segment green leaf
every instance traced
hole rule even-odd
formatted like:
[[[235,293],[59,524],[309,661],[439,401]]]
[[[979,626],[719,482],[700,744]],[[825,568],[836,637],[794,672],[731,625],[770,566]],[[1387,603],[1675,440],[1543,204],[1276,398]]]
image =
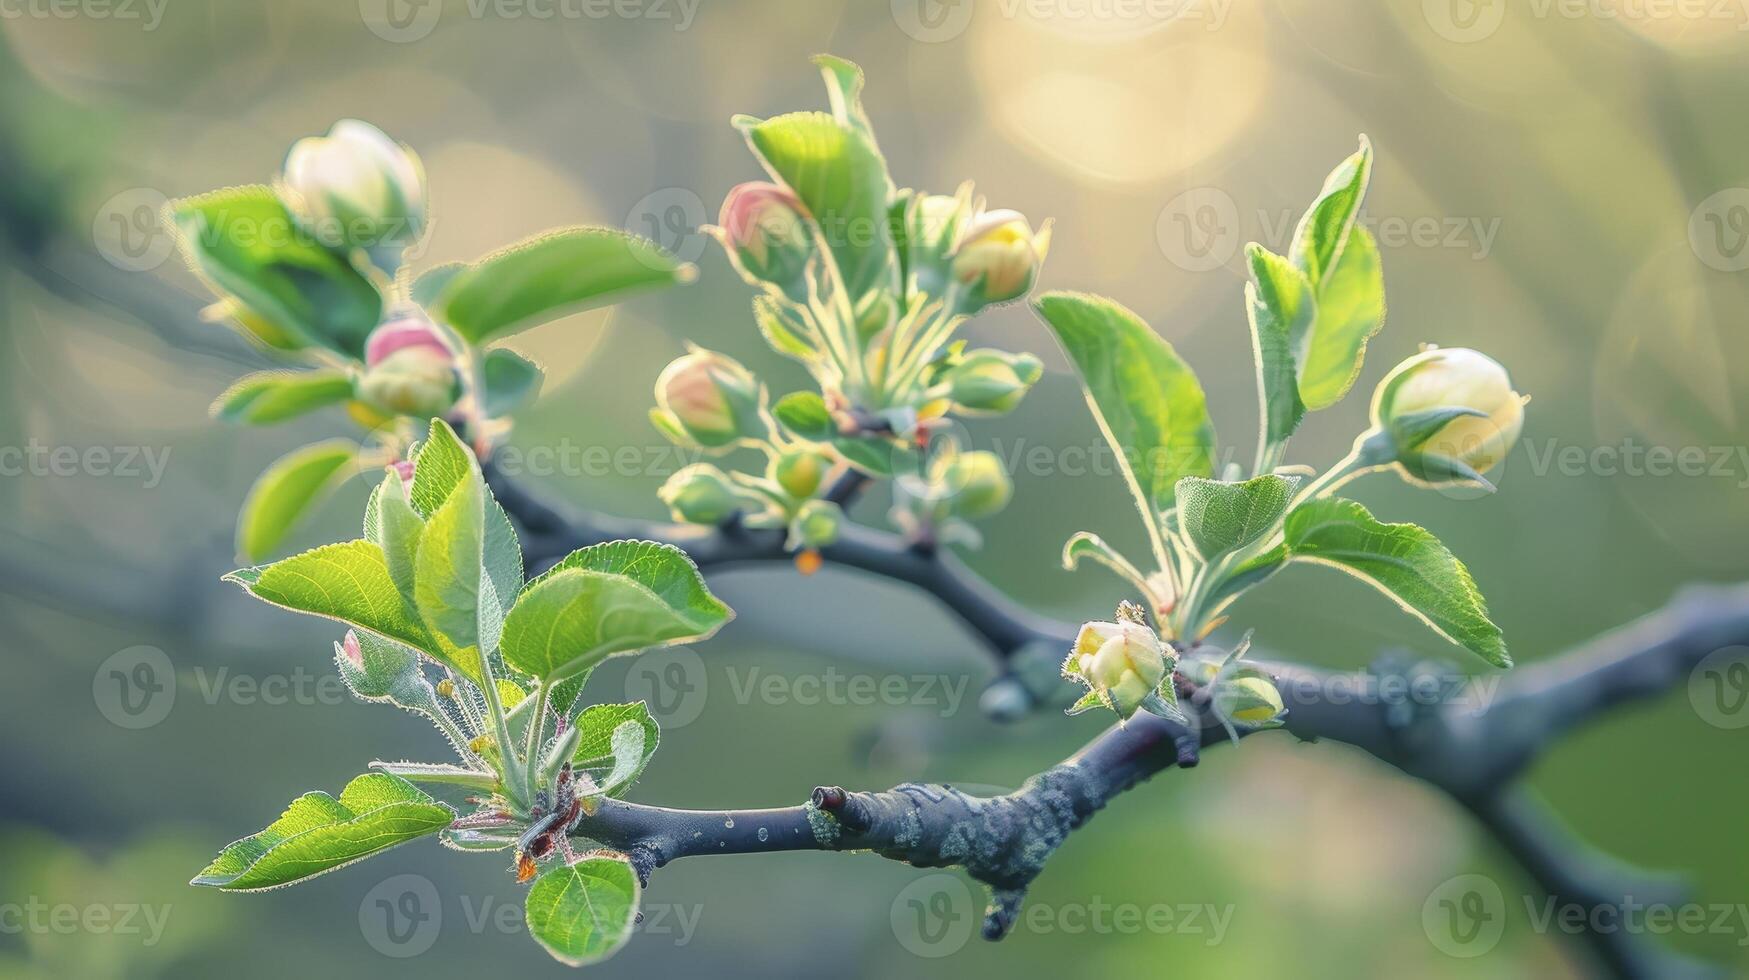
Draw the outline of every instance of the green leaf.
[[[378,760],[371,763],[372,769],[414,782],[461,787],[486,793],[494,793],[501,791],[501,782],[495,773],[449,764],[432,764],[405,762],[386,762]]]
[[[338,800],[325,793],[311,792],[295,800],[280,818],[262,832],[230,844],[190,883],[238,891],[252,891],[279,887],[331,871],[403,843],[438,832],[455,819],[453,811],[404,780],[385,772],[358,776],[346,786]]]
[[[574,723],[582,733],[572,759],[573,768],[589,774],[608,796],[620,797],[641,774],[658,747],[660,729],[644,702],[594,705],[583,710]]]
[[[872,288],[890,284],[893,276],[891,235],[887,212],[890,185],[884,161],[867,136],[824,113],[802,111],[763,121],[738,119],[750,147],[774,178],[790,187],[806,206],[837,266],[852,306]]]
[[[1484,600],[1466,568],[1433,534],[1413,524],[1380,524],[1360,503],[1340,498],[1327,498],[1302,505],[1289,514],[1284,528],[1289,559],[1323,564],[1346,571],[1380,589],[1443,636],[1473,652],[1499,668],[1512,665],[1500,629],[1489,620]]]
[[[418,275],[411,286],[410,294],[415,303],[428,309],[434,306],[447,286],[458,274],[467,270],[468,264],[461,262],[448,262],[433,267]]]
[[[648,240],[619,230],[600,227],[577,227],[549,232],[487,256],[444,281],[429,309],[470,342],[478,344],[569,314],[618,302],[637,291],[688,281],[694,274],[691,267]]]
[[[1366,192],[1370,176],[1372,158],[1371,143],[1363,134],[1357,151],[1343,161],[1328,175],[1319,195],[1302,218],[1295,231],[1289,255],[1290,260],[1302,269],[1313,284],[1321,286],[1338,261],[1354,225]]]
[[[559,573],[574,569],[623,576],[632,580],[654,593],[677,617],[696,633],[688,641],[707,638],[734,617],[733,611],[710,592],[696,565],[686,553],[674,545],[640,540],[618,540],[590,546],[572,552],[530,583],[531,587]]]
[[[554,681],[593,666],[608,657],[685,639],[693,635],[693,627],[647,588],[623,576],[567,568],[527,585],[504,621],[500,652],[508,664],[545,681]]]
[[[1254,243],[1246,249],[1253,281],[1246,286],[1246,303],[1251,329],[1266,439],[1273,444],[1283,442],[1295,431],[1306,411],[1300,392],[1297,366],[1317,310],[1312,284],[1295,265]]]
[[[487,352],[482,364],[486,393],[484,403],[486,414],[494,418],[506,416],[524,406],[538,395],[544,375],[540,368],[531,361],[508,349],[498,348]]]
[[[241,509],[238,527],[238,550],[250,561],[259,561],[273,552],[297,523],[318,501],[350,475],[347,468],[356,461],[359,446],[349,440],[334,439],[302,447],[271,463],[252,486]]]
[[[383,549],[391,576],[405,598],[414,601],[416,566],[419,543],[424,531],[424,522],[407,500],[407,491],[399,475],[392,470],[373,492],[368,505],[364,531],[367,538],[375,542]]]
[[[866,437],[838,437],[831,440],[832,447],[849,463],[861,471],[878,479],[891,478],[897,471],[914,469],[914,463],[909,450],[886,438],[870,436]]]
[[[777,352],[808,365],[819,358],[819,350],[810,325],[791,318],[777,299],[762,293],[753,300],[753,308],[756,324],[768,344]]]
[[[435,708],[432,689],[420,669],[419,654],[411,648],[368,632],[352,631],[359,647],[360,663],[355,664],[338,641],[335,645],[337,670],[355,697],[370,702],[386,702],[421,711]]]
[[[813,63],[820,68],[827,88],[832,115],[841,125],[856,130],[868,140],[870,146],[878,148],[871,124],[861,102],[861,95],[865,82],[864,73],[855,63],[832,55],[823,54],[813,57]]]
[[[466,481],[479,479],[479,466],[471,450],[459,440],[452,428],[443,419],[433,419],[425,441],[414,458],[415,470],[409,496],[415,511],[427,517],[442,506],[454,489]],[[524,572],[519,540],[511,522],[488,488],[484,488],[484,532],[483,561],[501,608],[507,608],[521,588]]]
[[[593,856],[569,866],[558,865],[539,878],[530,889],[525,904],[525,919],[531,935],[557,960],[569,966],[580,966],[604,960],[619,950],[630,937],[640,899],[640,884],[629,862],[621,856]]]
[[[286,609],[336,620],[441,658],[441,653],[410,604],[403,597],[393,579],[382,547],[366,539],[324,546],[266,566],[235,570],[224,578],[236,582],[257,598]]]
[[[1273,530],[1277,521],[1286,510],[1299,481],[1268,474],[1244,482],[1230,483],[1189,476],[1179,482],[1177,492],[1179,525],[1205,562],[1252,544]]]
[[[1077,533],[1066,542],[1062,554],[1062,566],[1068,570],[1075,570],[1082,559],[1090,559],[1104,565],[1131,583],[1152,602],[1158,603],[1158,598],[1146,575],[1125,557],[1096,534],[1084,531]]]
[[[1386,311],[1382,268],[1377,245],[1368,229],[1356,225],[1334,271],[1320,285],[1317,295],[1317,312],[1300,371],[1299,391],[1309,410],[1322,410],[1341,400],[1353,386],[1361,371],[1368,341],[1382,329]]]
[[[259,372],[244,376],[223,393],[212,406],[212,415],[226,421],[262,425],[277,423],[352,398],[354,381],[346,372],[335,370],[316,370],[306,372],[272,371]]]
[[[381,318],[382,299],[375,287],[345,259],[317,243],[299,229],[290,212],[269,187],[254,185],[227,189],[170,203],[169,207],[191,267],[222,294],[234,297],[256,316],[307,345],[319,345],[362,360],[365,339]]]
[[[815,392],[793,392],[778,400],[772,407],[773,416],[788,431],[799,438],[819,442],[831,441],[837,434],[837,427],[821,396]]]
[[[465,674],[483,684],[483,673],[476,659],[493,647],[493,627],[499,620],[498,601],[484,572],[483,561],[485,515],[483,505],[484,488],[476,475],[462,482],[430,517],[417,545],[414,598],[417,610],[434,636],[454,647],[444,652],[463,666]]]
[[[1288,560],[1286,546],[1278,545],[1269,551],[1245,562],[1235,569],[1211,590],[1207,604],[1211,617],[1247,590],[1266,581],[1283,568]]]
[[[1055,292],[1039,298],[1034,308],[1055,333],[1080,373],[1087,399],[1104,437],[1111,446],[1154,541],[1162,540],[1158,516],[1172,506],[1176,483],[1185,476],[1212,476],[1215,436],[1202,389],[1194,374],[1168,343],[1134,313],[1109,299],[1086,294]]]

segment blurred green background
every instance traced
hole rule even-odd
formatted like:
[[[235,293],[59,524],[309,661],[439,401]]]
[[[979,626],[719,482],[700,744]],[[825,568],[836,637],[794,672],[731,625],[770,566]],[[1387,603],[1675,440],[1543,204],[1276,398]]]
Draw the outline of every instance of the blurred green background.
[[[645,421],[652,379],[687,339],[734,354],[784,393],[808,380],[758,341],[745,287],[695,228],[756,167],[726,120],[825,104],[809,54],[830,49],[868,70],[866,102],[898,183],[943,192],[973,178],[992,203],[1058,222],[1042,286],[1103,291],[1142,313],[1199,369],[1225,444],[1248,460],[1257,414],[1242,303],[1242,242],[1277,248],[1328,169],[1368,133],[1379,155],[1366,217],[1382,241],[1391,313],[1354,398],[1305,426],[1289,460],[1330,463],[1365,423],[1365,391],[1421,342],[1474,346],[1502,360],[1534,403],[1495,497],[1452,499],[1375,477],[1354,489],[1381,517],[1426,523],[1469,563],[1521,662],[1535,661],[1664,604],[1684,583],[1749,575],[1749,332],[1748,13],[1740,5],[1321,3],[1312,0],[753,2],[694,0],[249,3],[193,0],[11,0],[0,5],[1,446],[116,450],[112,464],[0,477],[0,603],[9,649],[0,699],[0,977],[563,975],[519,927],[521,894],[500,860],[417,843],[294,889],[261,896],[212,895],[183,884],[221,844],[261,828],[302,790],[336,790],[374,758],[441,758],[441,741],[412,716],[348,701],[330,678],[333,628],[256,604],[217,579],[232,566],[231,524],[249,481],[280,452],[348,427],[338,412],[260,431],[212,423],[206,405],[260,357],[197,311],[206,299],[151,216],[162,199],[272,178],[289,143],[350,115],[374,122],[424,156],[436,218],[418,267],[476,255],[556,224],[606,223],[653,235],[702,266],[697,285],[537,328],[512,344],[548,366],[548,389],[510,439],[546,493],[619,514],[659,517],[654,490],[677,463]],[[653,878],[642,936],[596,974],[951,976],[1102,974],[1537,976],[1581,973],[1565,938],[1533,926],[1533,888],[1447,800],[1354,751],[1265,735],[1131,792],[1070,841],[1031,891],[1040,913],[1001,945],[916,934],[913,902],[947,901],[949,927],[982,906],[950,883],[882,860],[822,854],[684,860]],[[1094,735],[1106,720],[1053,712],[1001,726],[975,710],[992,668],[971,636],[924,595],[834,569],[807,579],[774,567],[715,579],[741,618],[682,665],[703,673],[633,799],[698,808],[792,804],[821,782],[873,789],[911,778],[1010,788]],[[1687,873],[1702,904],[1749,903],[1745,711],[1723,716],[1680,683],[1661,701],[1620,711],[1564,740],[1529,777],[1581,837],[1630,862]],[[973,443],[1011,454],[1042,446],[1059,465],[1016,468],[1017,497],[969,561],[1011,596],[1064,619],[1109,614],[1115,581],[1058,569],[1061,541],[1084,527],[1123,543],[1140,536],[1119,481],[1073,464],[1099,438],[1061,353],[1023,306],[984,315],[971,336],[1044,356],[1049,373],[1016,414],[970,427]],[[1458,659],[1418,624],[1342,576],[1302,568],[1235,609],[1271,654],[1356,669],[1389,648]],[[1472,872],[1498,883],[1509,913],[1503,941],[1475,959],[1446,955],[1422,917],[1440,884]],[[175,680],[142,717],[115,712],[115,664],[141,662],[140,646],[163,651]],[[821,703],[799,679],[898,678],[899,703]],[[356,480],[296,537],[300,547],[351,535],[368,486]],[[1666,941],[1749,970],[1749,920]],[[1660,473],[1632,463],[1646,447],[1705,449],[1708,473]],[[622,700],[646,681],[615,663],[590,682],[600,700]],[[630,448],[638,463],[599,473],[577,463],[586,447]],[[427,896],[399,930],[376,903]],[[60,929],[56,906],[111,917]],[[884,524],[880,499],[857,515]],[[747,688],[774,674],[778,695]]]

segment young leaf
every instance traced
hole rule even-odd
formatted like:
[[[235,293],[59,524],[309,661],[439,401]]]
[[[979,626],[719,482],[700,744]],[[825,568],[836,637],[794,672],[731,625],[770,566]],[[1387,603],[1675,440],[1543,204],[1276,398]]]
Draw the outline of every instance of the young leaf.
[[[750,147],[773,177],[794,190],[816,223],[842,277],[845,290],[853,304],[874,287],[890,283],[893,274],[891,237],[887,212],[890,184],[883,159],[867,137],[825,113],[799,112],[763,121],[739,119]]]
[[[321,547],[266,566],[236,570],[224,578],[236,582],[257,598],[286,609],[333,619],[404,644],[434,656],[441,656],[431,636],[396,586],[381,547],[371,541],[358,540]]]
[[[1044,295],[1034,304],[1039,315],[1051,327],[1080,373],[1090,407],[1134,495],[1145,522],[1157,543],[1161,538],[1158,515],[1171,507],[1177,481],[1186,476],[1212,476],[1215,437],[1202,388],[1190,368],[1179,358],[1173,348],[1134,313],[1111,300],[1087,294],[1057,292]]]
[[[713,634],[733,617],[733,611],[710,592],[696,565],[684,551],[670,544],[638,540],[618,540],[586,547],[572,552],[530,583],[531,587],[560,572],[575,569],[625,576],[651,591],[682,621],[695,632],[687,641],[703,640]]]
[[[1321,284],[1338,262],[1361,207],[1370,178],[1372,155],[1370,142],[1363,134],[1358,150],[1342,162],[1328,175],[1321,191],[1296,228],[1289,255],[1290,260],[1302,269],[1311,283]]]
[[[819,343],[812,326],[789,314],[777,300],[765,293],[753,299],[753,310],[756,324],[765,340],[776,352],[809,365],[820,358]]]
[[[493,647],[486,627],[498,615],[486,606],[498,604],[488,585],[483,588],[484,489],[477,476],[470,474],[430,517],[419,540],[415,564],[415,604],[431,633],[455,647],[451,655],[465,665],[467,675],[478,680],[484,676],[473,659]]]
[[[363,358],[365,338],[381,319],[382,300],[375,287],[342,257],[303,234],[273,189],[257,185],[231,188],[173,202],[169,207],[190,265],[220,293],[234,297],[252,314],[307,345],[320,345],[358,360]]]
[[[814,392],[794,392],[779,399],[772,408],[774,417],[788,431],[799,438],[820,442],[829,441],[837,436],[837,428],[821,396]]]
[[[424,522],[408,501],[404,483],[397,473],[390,472],[372,494],[368,504],[364,531],[367,538],[374,541],[383,549],[390,573],[401,593],[411,602],[415,599],[416,563],[419,545],[424,529]]]
[[[833,116],[841,125],[855,130],[866,138],[870,146],[878,150],[872,127],[860,99],[865,80],[862,70],[855,63],[835,56],[823,54],[813,57],[814,64],[820,68],[828,90],[829,102]]]
[[[1283,442],[1294,432],[1307,410],[1300,396],[1298,366],[1317,309],[1312,284],[1295,265],[1254,243],[1246,249],[1253,281],[1246,286],[1246,303],[1251,329],[1266,438],[1273,443]]]
[[[462,787],[490,794],[501,790],[500,780],[495,773],[449,764],[432,764],[405,762],[386,762],[378,760],[371,763],[371,768],[413,782]]]
[[[307,372],[265,371],[244,376],[223,393],[212,406],[213,416],[226,421],[262,425],[277,423],[350,398],[353,393],[353,381],[346,372],[335,370],[316,370]]]
[[[1179,482],[1177,490],[1179,524],[1203,560],[1208,561],[1251,544],[1269,532],[1287,508],[1298,480],[1267,474],[1241,483],[1227,483],[1189,476]]]
[[[496,418],[511,414],[537,397],[544,376],[540,368],[527,359],[507,349],[499,348],[487,352],[482,363],[486,393],[484,402],[486,415]]]
[[[622,231],[599,227],[577,227],[553,231],[505,248],[451,274],[434,289],[437,295],[429,307],[433,315],[448,322],[461,336],[477,345],[561,316],[617,302],[636,291],[688,281],[693,269],[654,243]]]
[[[686,615],[674,609],[650,589],[625,576],[568,567],[545,576],[525,588],[504,621],[500,652],[508,664],[548,683],[589,668],[607,657],[699,637],[698,629]]]
[[[357,459],[358,445],[346,439],[334,439],[302,447],[275,461],[256,479],[243,504],[238,525],[238,550],[249,560],[258,561],[271,554],[306,513],[324,496],[349,475],[348,468]]]
[[[616,855],[599,855],[586,858],[571,866],[557,865],[537,880],[526,895],[525,918],[530,933],[556,960],[573,967],[605,960],[619,950],[630,937],[640,900],[640,884],[628,860]]]
[[[336,663],[340,676],[354,695],[364,701],[392,703],[411,710],[424,711],[434,707],[433,691],[420,670],[418,653],[409,647],[383,638],[372,633],[354,631],[352,635],[358,645],[359,661],[355,663],[341,643],[335,643]]]
[[[660,730],[644,702],[594,705],[582,710],[574,723],[582,734],[572,759],[574,769],[588,773],[609,796],[620,797],[641,774],[658,747]],[[635,741],[630,735],[636,731]],[[621,728],[628,729],[622,736]]]
[[[1443,636],[1499,667],[1512,666],[1500,629],[1488,619],[1485,603],[1467,569],[1433,534],[1413,524],[1380,524],[1360,503],[1340,498],[1327,498],[1302,505],[1289,514],[1284,528],[1289,559],[1327,565],[1346,571],[1380,589]]]
[[[1382,329],[1386,311],[1383,274],[1377,245],[1367,228],[1355,226],[1334,270],[1317,288],[1317,314],[1299,372],[1299,392],[1310,410],[1322,410],[1344,398],[1360,374],[1368,341]]]
[[[1062,565],[1067,570],[1075,570],[1082,558],[1090,559],[1106,566],[1128,581],[1157,606],[1159,599],[1145,574],[1114,548],[1097,535],[1090,532],[1078,532],[1067,541],[1062,552]]]
[[[479,479],[479,466],[471,450],[462,443],[448,423],[440,419],[433,419],[426,439],[415,458],[415,472],[409,495],[413,508],[427,518],[438,509],[455,489],[465,481]],[[484,529],[483,562],[501,608],[508,608],[522,585],[524,572],[519,541],[511,522],[488,488],[484,488]]]
[[[282,886],[331,871],[397,845],[439,831],[454,819],[454,811],[400,778],[383,772],[358,776],[345,787],[338,801],[324,792],[311,792],[295,800],[280,818],[262,832],[228,845],[191,883],[239,891],[261,890]]]

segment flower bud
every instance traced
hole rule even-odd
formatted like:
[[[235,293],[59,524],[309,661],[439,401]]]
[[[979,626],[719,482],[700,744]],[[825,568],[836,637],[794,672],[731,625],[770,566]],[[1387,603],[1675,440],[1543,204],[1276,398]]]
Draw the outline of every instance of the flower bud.
[[[791,497],[800,500],[812,497],[819,488],[830,465],[830,460],[822,453],[809,449],[798,449],[785,452],[772,461],[769,476]]]
[[[364,664],[361,646],[355,631],[349,630],[345,635],[342,646],[343,653],[355,668],[362,669]]]
[[[993,515],[1004,508],[1012,496],[1012,483],[999,458],[994,453],[986,451],[960,452],[940,458],[934,468],[934,481],[953,515],[969,519],[976,519]]]
[[[1433,484],[1474,480],[1501,462],[1514,445],[1522,429],[1525,398],[1513,390],[1507,371],[1494,360],[1474,350],[1429,348],[1403,362],[1377,387],[1372,408],[1373,424],[1387,435],[1396,459],[1412,477]]]
[[[1253,667],[1241,666],[1216,681],[1212,701],[1221,717],[1231,722],[1252,727],[1270,727],[1277,723],[1284,710],[1283,700],[1277,687],[1267,674]]]
[[[724,473],[713,465],[701,463],[687,466],[674,473],[657,492],[660,500],[667,505],[676,520],[694,524],[717,525],[726,521],[743,507],[743,502]]]
[[[801,282],[814,247],[808,229],[805,205],[787,188],[770,182],[747,182],[733,188],[724,200],[719,218],[723,240],[742,270],[754,279],[776,285],[793,294]]]
[[[838,505],[826,500],[810,500],[799,509],[791,525],[791,547],[820,548],[830,545],[837,539],[842,516],[842,512]]]
[[[357,247],[376,250],[403,248],[418,239],[426,220],[426,206],[423,171],[417,155],[367,122],[346,118],[335,124],[327,136],[302,138],[290,149],[284,169],[284,183],[291,193],[293,210],[310,233],[329,247]]]
[[[1126,620],[1118,622],[1090,622],[1083,625],[1063,669],[1065,675],[1087,684],[1091,691],[1102,696],[1124,719],[1133,714],[1150,695],[1156,694],[1169,673],[1168,656],[1157,634],[1145,623]]]
[[[652,419],[671,436],[709,448],[724,448],[744,439],[762,439],[769,435],[762,409],[764,396],[759,382],[745,367],[725,355],[696,348],[667,365],[656,382],[657,409]]]
[[[409,315],[380,325],[366,340],[366,371],[357,384],[357,397],[371,407],[390,414],[426,418],[443,415],[454,405],[460,393],[460,382],[453,354],[434,324],[419,315]]]
[[[1024,216],[1012,209],[983,212],[971,222],[964,232],[952,266],[953,276],[982,299],[972,307],[1016,299],[1029,290],[1048,251],[1051,229],[1048,222],[1035,235]]]
[[[1042,363],[1030,354],[1013,355],[994,350],[977,350],[968,354],[947,373],[951,400],[963,410],[996,414],[1010,412],[1042,374]]]

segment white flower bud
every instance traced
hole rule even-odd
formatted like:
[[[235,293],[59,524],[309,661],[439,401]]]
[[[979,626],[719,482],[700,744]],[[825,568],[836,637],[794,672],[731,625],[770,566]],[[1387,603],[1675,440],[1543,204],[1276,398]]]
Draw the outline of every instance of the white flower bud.
[[[1133,714],[1149,696],[1157,693],[1171,671],[1172,659],[1153,629],[1144,623],[1125,620],[1117,622],[1090,622],[1083,625],[1063,669],[1064,675],[1080,681],[1098,694],[1125,719]]]
[[[335,124],[327,136],[302,138],[292,147],[284,167],[284,185],[290,193],[292,209],[311,234],[330,247],[361,247],[375,252],[403,248],[417,240],[427,220],[423,172],[417,155],[369,123],[347,118]]]
[[[997,210],[981,213],[966,228],[953,260],[952,270],[955,278],[982,300],[971,304],[974,309],[986,304],[1013,300],[1025,294],[1031,287],[1048,251],[1051,236],[1049,221],[1035,234],[1024,216],[1013,210]]]
[[[1513,390],[1507,371],[1494,360],[1474,350],[1430,348],[1404,361],[1387,376],[1376,391],[1372,408],[1373,424],[1388,436],[1397,462],[1415,479],[1434,484],[1473,480],[1501,462],[1513,446],[1522,430],[1525,398]]]

